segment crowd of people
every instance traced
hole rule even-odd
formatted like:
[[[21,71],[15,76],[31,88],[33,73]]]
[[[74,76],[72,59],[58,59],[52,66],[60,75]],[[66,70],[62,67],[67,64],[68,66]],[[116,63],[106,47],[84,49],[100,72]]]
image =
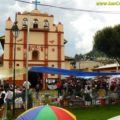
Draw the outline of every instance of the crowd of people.
[[[87,106],[91,105],[102,104],[116,103],[116,102],[120,101],[120,80],[108,82],[110,80],[103,77],[102,78],[96,79],[90,79],[74,78],[67,80],[58,80],[56,83],[57,89],[56,87],[57,94],[55,101],[57,103],[62,106],[63,106],[65,101],[69,101],[67,103],[67,105],[71,105],[71,101],[75,101],[76,100],[79,104],[81,100],[82,102],[82,104]],[[25,108],[26,94],[26,88],[27,90],[27,98],[29,99],[28,102],[28,108],[31,108],[33,105],[33,92],[34,90],[35,100],[39,101],[41,97],[41,101],[43,96],[40,96],[41,84],[38,82],[33,90],[33,87],[31,90],[30,87],[31,85],[29,81],[25,81],[22,86],[18,86],[20,87],[15,86],[15,103],[19,102],[20,107],[21,107]],[[13,101],[13,85],[8,83],[7,81],[1,81],[0,84],[0,107],[6,103],[8,108],[11,109],[12,109]],[[51,99],[48,94],[46,94],[47,98],[47,100]]]
[[[28,103],[28,107],[31,108],[32,106],[32,92],[30,88],[30,84],[31,86],[30,82],[27,82],[25,81],[22,86],[15,86],[15,91],[14,89],[15,95],[15,103],[16,107],[20,107],[26,108],[25,107],[26,94],[26,90],[27,88],[27,92],[28,96],[27,96],[29,100]],[[3,82],[5,83],[0,82],[0,107],[1,107],[5,104],[7,105],[8,109],[13,109],[13,88],[14,90],[13,84],[10,84],[6,81]],[[18,106],[17,105],[16,103],[19,103]]]
[[[110,80],[110,78],[108,79],[104,77],[101,77],[101,78],[94,80],[96,79],[87,79],[89,80],[83,79],[76,79],[76,78],[69,80],[62,80],[64,81],[59,80],[57,83],[58,97],[61,96],[64,98],[62,99],[66,99],[68,98],[69,100],[78,99],[82,100],[84,103],[84,105],[102,104],[114,103],[118,101],[119,101],[120,97],[120,83],[119,78],[117,81],[113,81],[109,82]]]

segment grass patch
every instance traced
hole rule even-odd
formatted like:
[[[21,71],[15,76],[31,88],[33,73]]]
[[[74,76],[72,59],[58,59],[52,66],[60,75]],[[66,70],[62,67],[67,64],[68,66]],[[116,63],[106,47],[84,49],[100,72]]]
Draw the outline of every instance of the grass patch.
[[[76,115],[77,120],[106,120],[110,118],[115,116],[120,115],[120,105],[107,105],[105,106],[96,106],[92,107],[78,108],[73,108],[67,109],[70,111],[74,114]]]
[[[73,108],[65,108],[74,114],[76,116],[77,120],[106,120],[110,118],[115,116],[120,115],[120,105],[108,105],[104,106],[95,106],[80,108],[81,107]],[[8,114],[8,116],[9,120],[15,120],[12,118],[12,114],[11,112],[13,111],[9,111]],[[23,112],[25,111],[21,110],[17,109],[19,110],[16,110],[16,116],[17,116]]]
[[[83,107],[69,108],[65,108],[67,109],[71,112],[76,116],[77,120],[106,120],[110,118],[115,116],[120,115],[120,104],[116,104],[112,105],[99,106]],[[52,90],[54,91],[41,91],[40,94],[43,95],[47,93],[49,93],[49,95],[53,96],[57,96],[57,91]],[[16,109],[16,117],[22,113],[25,111],[21,109]],[[16,120],[12,118],[12,111],[9,110],[8,113],[8,120]],[[34,96],[35,98],[35,95]]]

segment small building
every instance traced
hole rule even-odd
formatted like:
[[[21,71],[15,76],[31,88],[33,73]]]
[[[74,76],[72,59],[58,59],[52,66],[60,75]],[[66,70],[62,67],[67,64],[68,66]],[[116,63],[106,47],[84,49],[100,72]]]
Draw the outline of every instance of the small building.
[[[74,60],[74,58],[67,56],[65,56],[65,69],[71,70],[75,68],[74,67],[72,64],[72,63]]]
[[[99,66],[99,67],[93,69],[93,71],[100,72],[116,72],[120,71],[120,65],[116,63],[112,64],[107,64],[103,66]]]
[[[100,66],[104,64],[103,63],[95,61],[89,60],[80,60],[82,61],[77,61],[76,64],[76,69],[78,70],[87,71],[91,71],[95,68]]]

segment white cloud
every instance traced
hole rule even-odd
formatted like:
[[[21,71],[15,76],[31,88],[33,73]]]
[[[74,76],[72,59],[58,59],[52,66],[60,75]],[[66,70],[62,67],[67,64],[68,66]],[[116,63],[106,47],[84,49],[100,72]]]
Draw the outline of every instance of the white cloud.
[[[74,28],[75,29],[77,34],[79,34],[76,37],[77,41],[76,39],[75,45],[77,53],[86,53],[90,51],[91,49],[92,51],[93,42],[93,38],[96,32],[97,31],[107,26],[112,26],[116,24],[119,24],[120,23],[119,19],[120,19],[120,17],[117,16],[119,15],[95,15],[99,17],[98,18],[96,17],[95,19],[93,14],[86,14],[88,13],[84,14],[79,17],[74,21],[71,22],[71,24]],[[99,18],[103,17],[103,19],[101,19]],[[80,36],[80,40],[79,38]]]
[[[82,15],[80,11],[79,14],[76,19],[70,22],[73,27],[73,28],[76,32],[75,37],[75,49],[76,53],[86,53],[92,50],[93,42],[93,38],[96,32],[97,31],[107,26],[112,26],[120,23],[120,18],[118,14],[110,14],[94,13],[90,13],[82,12]],[[88,1],[90,0],[84,0],[80,1],[78,0],[74,0],[77,8],[79,7],[83,9],[93,10],[110,11],[114,10],[115,11],[119,11],[118,6],[96,6],[96,2],[99,0]]]
[[[75,43],[77,53],[85,53],[90,51],[91,49],[92,51],[92,46],[94,33],[98,27],[100,28],[102,23],[100,23],[102,22],[98,19],[95,20],[93,17],[88,14],[83,14],[83,15],[79,17],[79,18],[72,22],[71,23],[71,24],[74,28],[76,31],[78,35],[76,38],[77,39]],[[80,36],[80,40],[79,38]]]

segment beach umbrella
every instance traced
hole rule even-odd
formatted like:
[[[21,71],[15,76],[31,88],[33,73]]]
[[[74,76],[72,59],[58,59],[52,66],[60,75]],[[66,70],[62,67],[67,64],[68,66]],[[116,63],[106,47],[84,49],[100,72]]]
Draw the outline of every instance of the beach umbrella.
[[[45,105],[43,106],[35,107],[31,109],[28,110],[19,116],[18,117],[16,120],[76,120],[76,117],[71,113],[65,109],[59,107],[47,105]]]

